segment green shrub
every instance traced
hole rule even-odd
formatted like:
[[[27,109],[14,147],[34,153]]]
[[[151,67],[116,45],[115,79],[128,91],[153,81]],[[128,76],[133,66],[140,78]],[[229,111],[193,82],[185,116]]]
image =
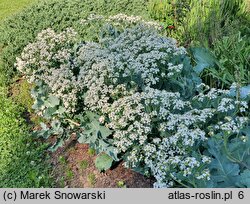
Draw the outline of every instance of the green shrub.
[[[29,42],[33,41],[38,32],[49,27],[53,28],[56,31],[60,31],[65,29],[68,27],[72,27],[82,36],[88,35],[92,36],[91,32],[95,31],[95,27],[87,28],[89,30],[79,29],[79,21],[83,18],[87,17],[90,13],[96,13],[105,15],[123,13],[140,15],[146,15],[146,7],[147,1],[143,0],[99,0],[95,1],[89,0],[67,0],[63,1],[59,0],[46,0],[39,3],[4,21],[0,27],[0,51],[2,47],[0,59],[3,63],[0,67],[0,72],[5,73],[1,83],[9,83],[14,72],[14,63],[17,55],[19,55],[25,45]]]
[[[214,46],[212,50],[213,55],[217,60],[217,65],[210,67],[204,71],[203,75],[206,82],[210,84],[211,86],[218,87],[218,86],[223,87],[229,88],[233,82],[237,82],[243,86],[250,84],[250,38],[246,36],[242,37],[240,33],[228,37],[224,37],[220,40],[215,41]]]
[[[0,158],[0,187],[51,187],[51,181],[49,173],[49,167],[45,160],[44,153],[46,146],[42,145],[31,139],[31,135],[29,133],[28,128],[21,116],[22,110],[10,100],[6,98],[6,96],[3,90],[0,90]]]
[[[0,116],[0,126],[1,154],[0,161],[1,159],[0,168],[0,173],[5,173],[3,172],[10,163],[11,161],[11,156],[16,152],[20,151],[20,143],[23,143],[23,139],[25,135],[26,133],[27,135],[27,129],[22,123],[22,121],[17,120],[20,119],[18,107],[14,105],[1,94],[0,103],[1,107]],[[11,139],[14,135],[16,136],[14,140]]]

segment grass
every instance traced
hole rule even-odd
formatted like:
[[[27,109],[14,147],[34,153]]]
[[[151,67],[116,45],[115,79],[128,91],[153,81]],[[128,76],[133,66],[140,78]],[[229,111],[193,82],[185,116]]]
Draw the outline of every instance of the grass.
[[[88,161],[86,160],[82,160],[80,163],[80,168],[83,170],[87,169],[89,165]]]
[[[90,173],[89,175],[88,173],[87,179],[88,183],[93,187],[94,186],[96,182],[96,178],[94,173]]]
[[[126,188],[126,185],[124,181],[122,180],[121,180],[117,182],[117,187],[120,188]]]
[[[37,1],[38,0],[0,0],[0,21],[9,16],[16,13],[21,10],[28,5]]]
[[[12,187],[27,187],[52,187],[53,183],[50,171],[50,166],[45,152],[47,145],[35,140],[30,133],[30,129],[23,117],[24,107],[31,107],[31,100],[28,94],[29,88],[26,82],[23,81],[18,88],[17,84],[12,87],[14,98],[8,98],[8,91],[9,87],[5,87],[1,81],[5,78],[5,73],[0,72],[0,188]],[[28,5],[36,1],[37,0],[0,0],[0,22],[6,18],[18,12]],[[21,92],[20,89],[24,89]],[[0,53],[1,55],[1,48]]]
[[[6,96],[6,91],[1,87],[0,94],[0,154],[0,187],[48,187],[52,186],[52,182],[49,169],[49,165],[47,162],[45,151],[47,145],[42,144],[38,141],[35,141],[32,137],[29,132],[29,128],[22,116],[23,109],[18,105],[16,104]]]
[[[20,80],[15,82],[12,86],[11,84],[11,93],[13,101],[19,104],[24,107],[30,112],[32,112],[32,106],[34,102],[30,94],[32,87],[33,86],[24,79]]]
[[[91,148],[88,149],[88,153],[90,156],[94,156],[95,154],[95,149]]]
[[[72,180],[74,177],[74,173],[70,168],[69,166],[66,170],[66,172],[65,172],[67,180]]]

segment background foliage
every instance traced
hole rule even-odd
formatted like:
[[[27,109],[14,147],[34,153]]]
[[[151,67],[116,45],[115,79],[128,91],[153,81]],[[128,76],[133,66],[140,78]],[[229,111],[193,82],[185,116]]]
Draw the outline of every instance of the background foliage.
[[[1,0],[0,3],[0,21],[7,17],[11,16],[9,15],[12,14],[17,13],[32,3],[36,3],[38,0],[6,0]]]

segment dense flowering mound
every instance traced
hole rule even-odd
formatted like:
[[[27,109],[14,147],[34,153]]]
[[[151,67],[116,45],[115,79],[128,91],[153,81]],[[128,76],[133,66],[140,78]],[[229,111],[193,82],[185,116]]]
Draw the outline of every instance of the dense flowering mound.
[[[200,78],[196,75],[184,48],[178,46],[174,39],[162,37],[155,31],[142,24],[119,32],[112,25],[104,36],[100,37],[99,43],[89,42],[76,43],[76,34],[71,28],[59,34],[50,29],[41,32],[34,43],[27,45],[22,54],[17,60],[17,68],[26,75],[29,81],[37,85],[32,94],[36,101],[34,107],[40,114],[51,121],[51,130],[43,123],[43,132],[39,135],[50,134],[58,135],[58,139],[66,139],[65,131],[77,133],[80,142],[87,142],[104,151],[116,160],[123,159],[126,165],[141,172],[146,175],[153,175],[156,179],[155,187],[171,187],[177,184],[203,187],[212,186],[209,167],[211,156],[205,149],[209,135],[225,134],[230,135],[238,134],[242,128],[249,120],[243,115],[247,108],[247,102],[231,97],[228,90],[211,89],[201,82]]]

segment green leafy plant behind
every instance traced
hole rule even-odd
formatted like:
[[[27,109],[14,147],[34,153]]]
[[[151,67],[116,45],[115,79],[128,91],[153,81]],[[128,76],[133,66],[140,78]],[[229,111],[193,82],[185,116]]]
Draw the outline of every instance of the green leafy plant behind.
[[[166,29],[166,34],[179,40],[181,44],[187,46],[191,44],[200,45],[207,47],[212,47],[215,41],[220,39],[224,36],[238,33],[239,30],[245,35],[249,35],[249,10],[247,10],[247,0],[223,0],[219,1],[215,0],[189,0],[181,1],[177,0],[173,1],[167,0],[151,0],[148,5],[149,13],[152,18],[161,22],[163,27]]]
[[[150,0],[149,3],[149,13],[152,18],[159,21],[169,23],[166,25],[173,25],[177,26],[182,23],[183,19],[186,17],[186,13],[189,11],[190,7],[189,8],[190,0],[186,0],[182,1],[178,0],[170,1],[172,0]]]
[[[194,47],[190,49],[194,59],[196,63],[195,69],[198,74],[203,78],[205,83],[213,87],[229,88],[235,81],[242,86],[246,86],[250,84],[250,44],[249,37],[246,36],[242,37],[240,33],[239,33],[229,37],[223,37],[222,40],[217,40],[214,44],[213,49],[210,49],[198,47]]]
[[[249,17],[247,13],[245,1],[243,0],[230,0],[232,1],[224,0],[220,1],[210,0],[195,1],[191,1],[191,10],[188,14],[186,20],[183,25],[186,26],[186,37],[190,39],[188,41],[198,42],[200,44],[207,47],[212,47],[216,40],[220,40],[223,36],[228,35],[235,33],[238,33],[239,30],[245,30],[248,24],[248,19]]]
[[[175,1],[169,0],[150,0],[148,4],[148,6],[149,14],[151,18],[160,22],[165,33],[165,35],[176,38],[178,40],[183,41],[182,32],[184,32],[183,28],[184,30],[183,24],[187,15],[190,10],[190,4],[191,0],[173,0]]]
[[[224,37],[220,40],[216,41],[214,44],[213,51],[214,55],[218,60],[219,62],[217,67],[211,67],[207,70],[206,75],[221,81],[221,86],[226,87],[230,86],[233,82],[237,82],[244,86],[249,85],[250,83],[250,40],[249,36],[242,36],[241,33],[237,33],[228,37]]]

